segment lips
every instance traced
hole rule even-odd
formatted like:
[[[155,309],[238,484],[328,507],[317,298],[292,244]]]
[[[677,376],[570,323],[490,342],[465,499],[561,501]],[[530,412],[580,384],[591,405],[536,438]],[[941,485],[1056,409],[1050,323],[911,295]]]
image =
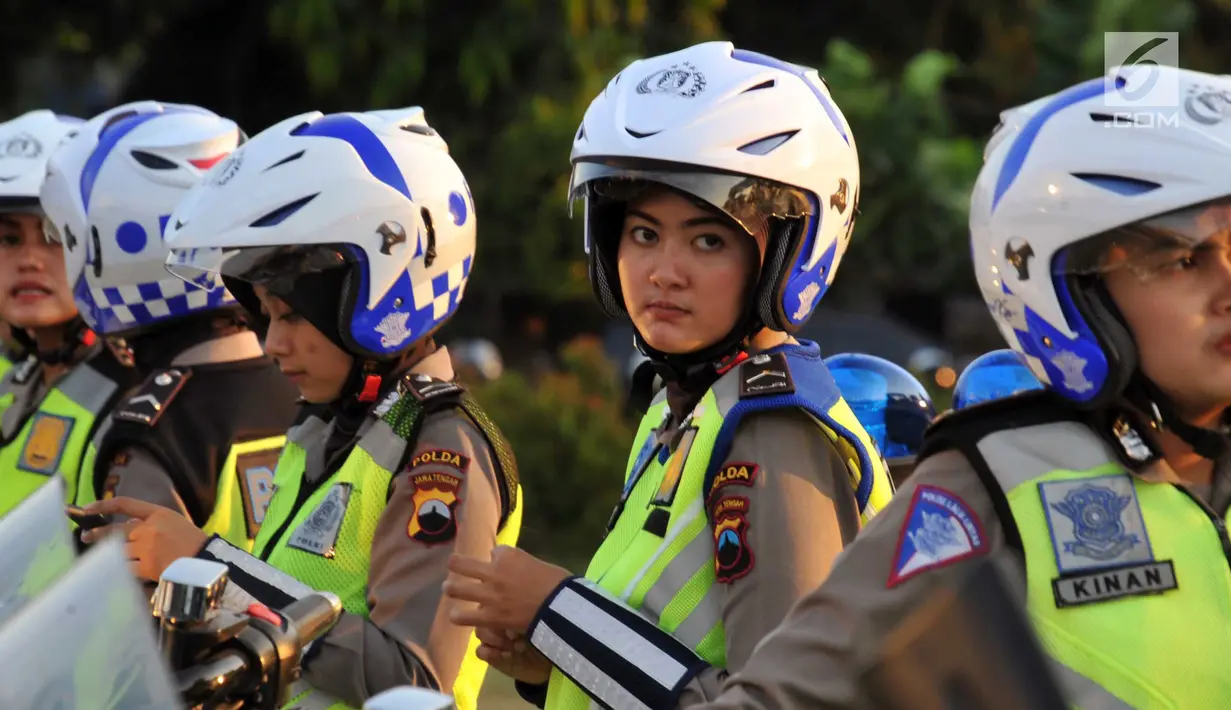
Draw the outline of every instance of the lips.
[[[53,295],[52,289],[36,281],[27,280],[18,282],[10,289],[9,294],[12,298],[27,299],[47,297]]]
[[[646,305],[646,309],[653,312],[664,314],[670,314],[683,315],[689,313],[688,309],[682,307],[672,302],[663,300],[655,300]]]

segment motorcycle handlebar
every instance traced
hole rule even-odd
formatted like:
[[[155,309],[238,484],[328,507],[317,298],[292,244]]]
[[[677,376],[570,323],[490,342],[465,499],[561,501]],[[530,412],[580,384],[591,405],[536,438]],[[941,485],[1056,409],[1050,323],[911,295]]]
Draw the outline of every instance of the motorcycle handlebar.
[[[234,641],[240,648],[227,648],[199,664],[180,672],[177,676],[181,696],[191,707],[251,691],[271,678],[291,678],[285,666],[289,663],[297,666],[306,647],[330,629],[340,616],[343,608],[340,599],[331,592],[316,592],[296,601],[281,610],[282,623],[276,624],[261,614],[252,617],[264,623],[251,623]]]

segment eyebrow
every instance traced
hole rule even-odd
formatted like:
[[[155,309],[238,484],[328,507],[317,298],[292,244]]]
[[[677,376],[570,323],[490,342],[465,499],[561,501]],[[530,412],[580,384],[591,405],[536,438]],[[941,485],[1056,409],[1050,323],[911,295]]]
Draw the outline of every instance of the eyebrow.
[[[707,225],[729,226],[727,222],[720,217],[706,214],[685,220],[680,225],[684,227],[693,227]],[[649,214],[640,210],[634,208],[630,208],[626,211],[628,215],[640,218],[656,226],[662,226],[662,222]]]
[[[22,225],[19,221],[10,217],[4,215],[0,215],[0,225],[11,227],[15,229],[21,229]]]

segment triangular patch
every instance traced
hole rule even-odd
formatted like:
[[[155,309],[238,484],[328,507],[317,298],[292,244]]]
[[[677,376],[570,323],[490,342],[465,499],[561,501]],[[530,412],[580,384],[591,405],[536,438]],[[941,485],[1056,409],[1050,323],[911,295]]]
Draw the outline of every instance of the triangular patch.
[[[980,520],[963,500],[954,494],[936,487],[920,485],[915,492],[900,534],[893,565],[887,584],[891,588],[920,573],[946,566],[987,552],[989,548],[987,538]]]

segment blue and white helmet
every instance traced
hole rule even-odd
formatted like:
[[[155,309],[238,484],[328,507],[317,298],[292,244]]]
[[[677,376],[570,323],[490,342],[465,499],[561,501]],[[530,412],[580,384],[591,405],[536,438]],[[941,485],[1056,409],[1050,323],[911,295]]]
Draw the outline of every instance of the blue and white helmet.
[[[48,236],[64,245],[67,272],[81,316],[99,334],[123,335],[178,318],[233,305],[233,301],[222,286],[208,288],[187,284],[167,273],[164,235],[170,214],[187,190],[200,181],[206,171],[233,151],[243,138],[236,123],[197,106],[141,101],[115,107],[89,120],[51,158],[40,194]]]
[[[816,70],[736,48],[729,42],[707,42],[677,52],[635,61],[616,76],[589,107],[573,143],[570,197],[586,199],[586,244],[592,287],[601,306],[610,316],[626,316],[614,259],[623,212],[604,207],[633,199],[629,192],[648,182],[666,185],[691,195],[719,209],[752,234],[770,227],[761,277],[750,317],[773,329],[795,333],[809,318],[830,284],[850,240],[859,192],[860,174],[855,141],[848,124]],[[755,320],[736,327],[756,326]],[[733,333],[738,340],[749,333]]]
[[[965,368],[955,384],[953,395],[953,410],[959,410],[984,402],[1007,398],[1023,392],[1041,390],[1043,386],[1014,350],[1002,349],[985,353],[974,360]]]
[[[426,123],[421,107],[337,114],[305,113],[283,121],[258,134],[208,174],[175,211],[166,236],[173,252],[166,262],[171,272],[194,283],[216,285],[220,277],[246,283],[267,283],[276,294],[303,274],[350,266],[343,290],[337,323],[345,347],[365,359],[392,360],[435,331],[453,315],[462,298],[473,262],[476,244],[476,215],[468,185],[440,135]]]
[[[930,397],[925,387],[905,369],[890,361],[873,355],[858,353],[843,353],[828,357],[824,361],[844,399],[885,458],[891,462],[914,457],[918,453],[926,430],[936,414]]]
[[[1151,268],[1134,260],[1161,244],[1179,248],[1195,246],[1215,232],[1193,218],[1208,204],[1231,197],[1231,139],[1231,78],[1165,66],[1113,67],[1106,75],[1003,113],[1001,126],[991,139],[971,198],[970,225],[972,258],[981,292],[1003,337],[1045,387],[1079,406],[1095,408],[1153,386],[1141,385],[1133,337],[1096,280],[1106,265],[1098,261],[1112,244],[1126,251],[1129,268]],[[1135,110],[1125,87],[1137,92],[1144,83],[1173,87],[1181,100],[1174,111]],[[1161,421],[1157,391],[1138,400]],[[1136,72],[1152,73],[1144,82]]]
[[[58,115],[49,110],[35,110],[0,124],[0,211],[40,212],[39,193],[47,171],[47,162],[58,147],[85,123],[79,118]]]

